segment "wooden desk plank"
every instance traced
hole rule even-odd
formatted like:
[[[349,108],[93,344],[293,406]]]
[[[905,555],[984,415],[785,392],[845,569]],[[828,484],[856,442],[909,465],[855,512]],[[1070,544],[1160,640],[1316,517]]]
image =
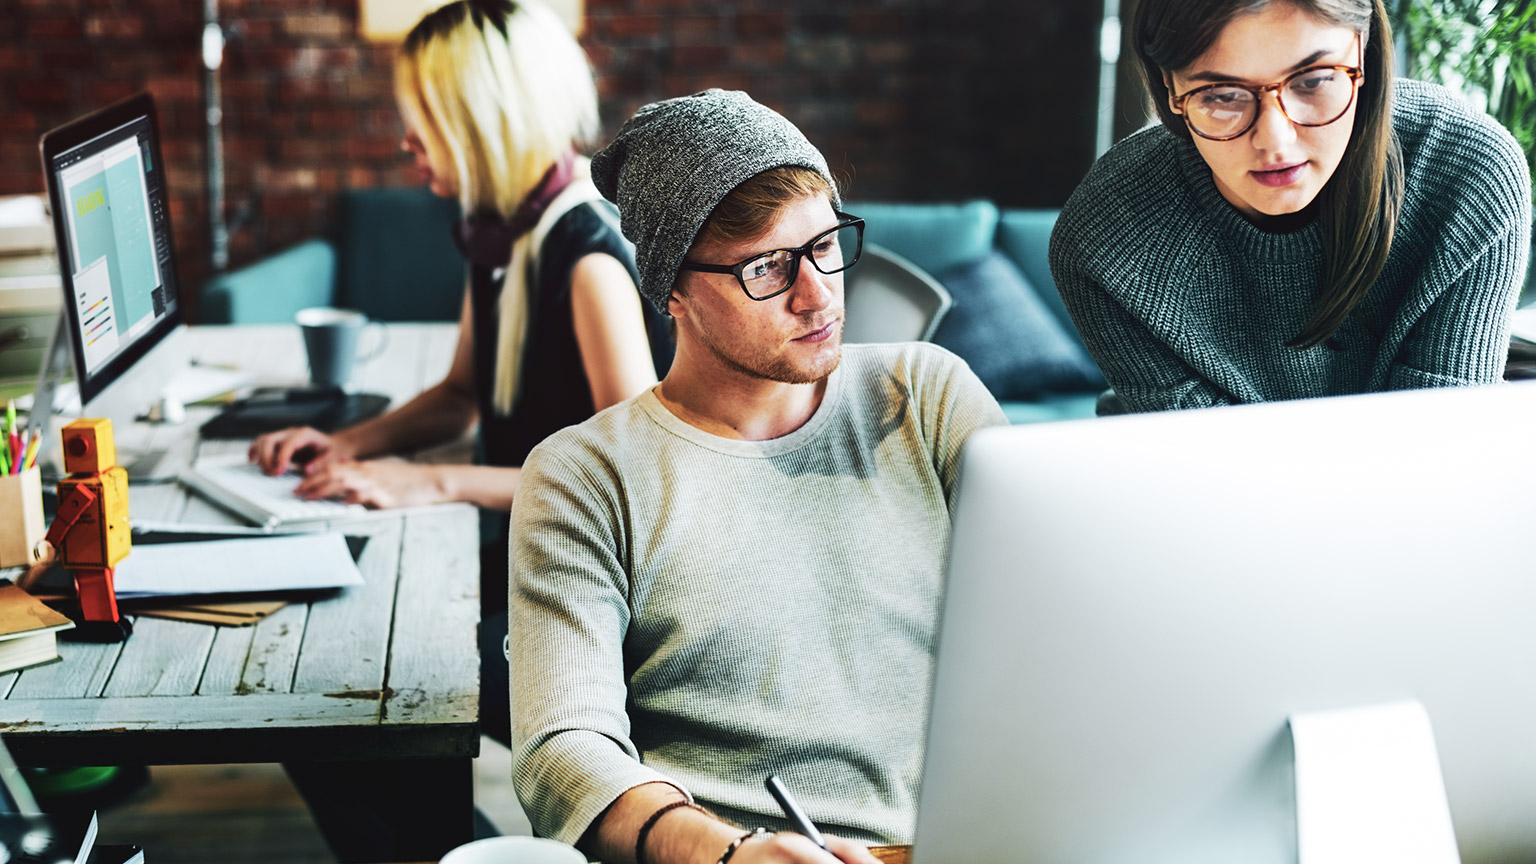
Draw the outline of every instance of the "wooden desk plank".
[[[194,362],[209,366],[261,371],[283,364],[292,348],[299,348],[297,328],[293,326],[273,325],[256,325],[236,327],[214,325],[189,328],[189,354]],[[267,359],[263,354],[276,355]]]
[[[60,733],[99,731],[110,724],[108,731],[147,730],[234,730],[260,728],[277,722],[300,727],[377,725],[377,706],[374,700],[312,694],[274,694],[259,696],[191,696],[175,697],[143,696],[100,699],[33,700],[13,699],[0,702],[0,736],[20,729],[35,728],[45,722],[50,731]]]
[[[134,622],[134,633],[123,647],[115,669],[102,695],[109,697],[164,696],[181,696],[194,694],[203,672],[213,641],[215,628],[211,625],[139,616]]]
[[[425,346],[421,366],[422,377],[419,381],[420,388],[424,390],[440,382],[446,375],[451,366],[453,356],[457,347],[458,338],[456,330],[452,337],[431,339]]]
[[[366,584],[312,605],[292,691],[299,693],[358,691],[379,692],[383,687],[390,643],[390,630],[396,607],[396,585],[401,568],[400,549],[404,518],[368,521],[346,529],[351,532],[368,534],[370,538],[358,565]],[[414,616],[414,609],[404,617]]]
[[[356,760],[422,760],[467,759],[476,754],[480,738],[474,724],[387,726],[379,724],[380,700],[348,694],[259,694],[246,696],[127,697],[115,699],[0,700],[0,734],[18,761],[24,764],[60,763],[111,764],[128,756],[148,764]]]
[[[391,404],[397,406],[413,397],[424,388],[421,384],[426,343],[435,338],[431,331],[421,325],[405,324],[390,324],[389,329],[389,344],[384,353],[368,363],[357,366],[354,371],[353,386],[360,390],[386,394],[391,400]],[[372,346],[373,335],[367,333],[361,341],[367,342],[361,348],[366,349]]]
[[[197,694],[202,695],[235,695],[244,676],[246,663],[250,655],[255,633],[255,626],[247,627],[218,627]]]
[[[389,688],[382,718],[384,723],[473,723],[477,715],[479,687],[479,662],[475,635],[479,617],[478,531],[473,511],[464,506],[411,516],[407,522],[397,599],[398,609],[420,609],[423,614],[397,616],[390,654]]]
[[[133,485],[130,477],[129,502],[129,512],[131,521],[147,521],[176,522],[186,506],[186,495],[178,483],[166,483],[150,485]]]
[[[301,603],[295,603],[281,609],[254,625],[254,636],[237,693],[289,693],[291,689],[303,639],[309,606]]]
[[[8,695],[8,699],[64,699],[99,696],[105,687],[122,650],[122,643],[105,644],[62,642],[58,646],[62,661],[21,671],[16,684]]]
[[[193,338],[192,355],[199,363],[245,370],[257,386],[280,385],[289,386],[307,381],[307,361],[299,329],[292,325],[242,325],[237,327],[213,326],[191,328],[190,334]]]

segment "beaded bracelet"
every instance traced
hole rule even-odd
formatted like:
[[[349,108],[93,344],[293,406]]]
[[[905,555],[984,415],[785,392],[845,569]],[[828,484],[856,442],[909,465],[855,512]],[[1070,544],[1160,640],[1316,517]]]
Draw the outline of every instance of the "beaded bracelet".
[[[686,807],[705,812],[704,809],[690,800],[684,799],[670,802],[657,809],[646,821],[638,831],[634,854],[635,864],[648,864],[645,852],[645,843],[650,832],[661,817],[675,809]]]
[[[747,841],[755,837],[763,835],[768,833],[765,828],[759,827],[754,830],[746,833],[736,838],[726,849],[717,864],[727,864],[739,848]]]

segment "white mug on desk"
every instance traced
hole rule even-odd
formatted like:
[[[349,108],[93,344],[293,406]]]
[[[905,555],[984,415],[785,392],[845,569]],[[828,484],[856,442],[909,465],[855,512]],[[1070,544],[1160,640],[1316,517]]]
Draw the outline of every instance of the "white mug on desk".
[[[310,307],[296,312],[295,321],[302,329],[309,363],[311,382],[316,385],[345,388],[351,378],[354,362],[366,363],[378,356],[387,346],[387,333],[382,322],[372,322],[360,311],[328,307]],[[358,358],[358,344],[361,332],[371,322],[379,327],[379,343],[363,357]]]
[[[587,864],[587,857],[574,847],[553,840],[526,836],[502,836],[478,840],[455,848],[443,856],[439,864]]]

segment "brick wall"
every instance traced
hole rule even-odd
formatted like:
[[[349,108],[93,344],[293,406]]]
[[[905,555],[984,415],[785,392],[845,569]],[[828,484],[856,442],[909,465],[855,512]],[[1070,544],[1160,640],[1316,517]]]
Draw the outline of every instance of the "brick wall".
[[[587,0],[586,45],[598,70],[604,120],[609,133],[644,102],[715,86],[745,89],[799,123],[860,200],[949,200],[981,196],[1009,205],[1056,206],[1063,202],[1092,159],[1098,3],[1061,0],[822,0]],[[222,69],[227,203],[236,227],[230,251],[234,267],[329,229],[339,189],[416,182],[396,145],[401,130],[392,99],[391,47],[372,45],[357,38],[357,0],[220,0],[221,20],[235,31]],[[143,88],[154,93],[160,109],[183,283],[197,285],[209,272],[200,46],[201,4],[192,0],[0,0],[0,194],[42,191],[36,138],[47,129]]]

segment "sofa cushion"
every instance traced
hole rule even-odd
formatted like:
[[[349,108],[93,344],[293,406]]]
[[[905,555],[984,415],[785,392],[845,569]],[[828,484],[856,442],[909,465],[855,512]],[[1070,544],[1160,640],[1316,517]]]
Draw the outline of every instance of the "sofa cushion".
[[[1021,424],[1095,418],[1098,394],[1090,393],[1056,394],[1029,401],[1004,401],[1000,403],[1005,415],[1012,424]]]
[[[997,207],[988,201],[979,200],[961,204],[941,204],[845,203],[845,211],[866,220],[865,239],[895,252],[928,273],[937,273],[979,260],[992,250],[998,219]]]
[[[361,310],[373,318],[389,321],[456,321],[461,311],[467,270],[453,240],[453,226],[460,220],[457,201],[439,198],[426,189],[408,188],[349,189],[341,197],[339,209],[338,266],[335,304]]]
[[[291,324],[295,312],[304,307],[332,305],[337,263],[334,248],[329,241],[312,239],[240,269],[215,275],[203,285],[199,321],[208,324]]]
[[[977,261],[935,275],[949,291],[954,302],[932,339],[965,359],[981,380],[999,401],[1030,399],[1045,393],[1096,391],[1104,386],[1104,380],[1080,344],[1061,326],[1020,271],[1007,256],[995,250]]]
[[[1007,210],[1000,215],[997,237],[997,246],[1014,261],[1058,320],[1075,339],[1077,333],[1054,282],[1049,263],[1049,246],[1050,236],[1060,211],[1053,209],[1021,210]]]

